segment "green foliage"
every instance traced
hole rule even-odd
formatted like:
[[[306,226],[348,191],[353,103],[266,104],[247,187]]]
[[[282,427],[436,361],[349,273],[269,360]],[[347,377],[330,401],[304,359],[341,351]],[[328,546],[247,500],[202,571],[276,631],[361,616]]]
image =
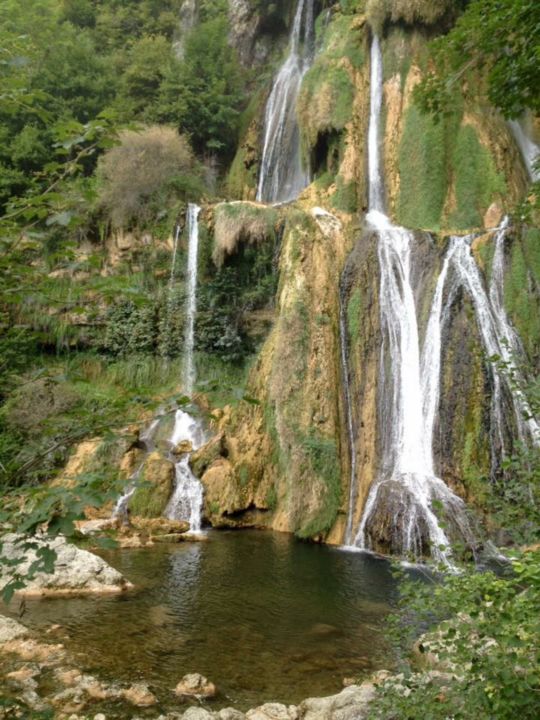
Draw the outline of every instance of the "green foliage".
[[[219,154],[230,157],[236,147],[240,113],[243,97],[239,63],[233,50],[227,42],[228,30],[226,17],[219,16],[200,23],[187,38],[184,62],[171,62],[161,87],[158,104],[155,110],[156,117],[162,122],[175,124],[190,136],[194,148],[201,153]]]
[[[455,182],[456,208],[449,218],[449,222],[452,227],[461,230],[481,226],[483,221],[483,213],[493,199],[496,194],[504,194],[506,187],[504,177],[497,173],[491,154],[480,142],[474,128],[469,125],[464,125],[459,130],[452,160],[455,171]]]
[[[450,106],[450,96],[456,87],[467,94],[467,88],[464,82],[471,73],[481,74],[486,80],[488,98],[496,106],[500,108],[506,117],[516,117],[529,107],[536,115],[540,110],[540,78],[537,70],[540,41],[540,7],[536,0],[472,0],[449,33],[432,42],[431,47],[435,67],[420,84],[417,90],[417,96],[426,110],[440,115],[445,113]]]
[[[433,720],[477,718],[481,720],[509,720],[516,717],[531,720],[538,717],[540,685],[538,670],[538,648],[540,644],[540,627],[538,623],[538,605],[540,601],[540,552],[536,550],[516,557],[505,575],[470,570],[448,575],[440,580],[402,584],[401,614],[394,618],[394,627],[407,647],[415,637],[420,627],[435,627],[435,632],[423,639],[420,650],[437,654],[441,668],[449,668],[452,673],[444,676],[444,689],[436,677],[431,679],[414,672],[403,657],[403,675],[382,685],[368,715],[369,720],[389,720],[395,718],[429,718]]]
[[[352,181],[345,183],[341,175],[338,175],[336,179],[336,191],[331,195],[330,200],[334,208],[349,213],[354,213],[358,209],[357,190],[356,183]]]

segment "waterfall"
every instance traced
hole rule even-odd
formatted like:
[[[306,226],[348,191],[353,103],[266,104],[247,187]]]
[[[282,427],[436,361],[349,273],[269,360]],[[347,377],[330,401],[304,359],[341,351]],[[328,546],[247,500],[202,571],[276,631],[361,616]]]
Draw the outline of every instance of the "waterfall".
[[[173,288],[174,282],[176,263],[180,232],[180,224],[176,224],[173,246],[173,256],[171,265],[171,269],[169,283],[169,296],[171,293]]]
[[[165,516],[170,519],[190,521],[190,532],[199,532],[201,528],[201,512],[203,500],[203,488],[201,483],[192,473],[189,465],[191,452],[198,449],[204,442],[205,438],[201,421],[181,409],[176,409],[172,434],[169,440],[172,449],[171,456],[175,463],[175,481],[173,493],[165,511]],[[188,245],[186,315],[185,319],[182,388],[187,397],[193,394],[196,374],[194,357],[195,335],[194,331],[197,305],[197,273],[199,234],[198,218],[201,210],[200,206],[190,203],[187,211]],[[176,456],[176,451],[180,443],[186,443],[187,452],[181,452],[179,460]]]
[[[197,303],[197,273],[199,234],[198,218],[201,208],[191,202],[188,206],[187,220],[188,226],[188,251],[186,316],[184,338],[183,392],[190,397],[193,391],[195,379],[194,346],[194,331]]]
[[[520,150],[531,181],[536,181],[540,180],[540,170],[535,169],[535,161],[540,157],[540,147],[532,139],[529,135],[524,125],[524,119],[519,120],[509,120],[509,125]]]
[[[452,261],[461,283],[472,299],[478,327],[487,358],[500,357],[499,363],[491,363],[493,382],[492,405],[492,424],[501,453],[504,453],[504,425],[503,386],[507,391],[513,407],[519,439],[540,446],[540,427],[532,415],[531,409],[521,388],[522,379],[515,362],[522,354],[519,338],[508,320],[503,303],[504,244],[509,223],[507,217],[496,232],[491,284],[488,292],[485,288],[480,272],[472,254],[471,247],[472,236],[452,238],[457,247]]]
[[[309,183],[309,171],[303,167],[301,152],[300,133],[296,115],[297,100],[303,78],[312,63],[314,55],[314,0],[298,0],[298,3],[289,42],[289,53],[276,77],[266,107],[265,115],[263,153],[256,200],[271,203],[294,200]]]
[[[379,40],[375,35],[371,49],[371,104],[368,140],[369,184],[369,212],[366,220],[378,235],[378,255],[380,270],[380,312],[382,335],[379,408],[382,437],[382,456],[379,474],[369,493],[354,543],[358,547],[371,550],[373,533],[383,532],[393,552],[420,557],[428,548],[434,559],[449,564],[449,540],[432,508],[438,504],[461,535],[470,538],[464,503],[435,475],[432,448],[433,429],[439,394],[443,294],[450,262],[457,249],[452,242],[446,255],[433,297],[422,353],[420,347],[416,308],[411,279],[411,249],[415,236],[408,230],[393,225],[384,213],[384,191],[381,167],[380,138],[380,121],[383,91],[382,70],[382,55]],[[349,518],[355,508],[350,507]]]

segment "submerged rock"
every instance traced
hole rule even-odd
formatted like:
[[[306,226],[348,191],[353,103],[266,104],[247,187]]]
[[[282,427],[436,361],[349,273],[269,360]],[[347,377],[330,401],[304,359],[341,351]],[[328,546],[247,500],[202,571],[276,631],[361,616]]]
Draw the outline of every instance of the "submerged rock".
[[[17,561],[16,572],[24,578],[40,552],[53,551],[56,555],[52,572],[39,572],[33,577],[29,577],[24,587],[17,590],[17,594],[30,597],[95,594],[110,594],[123,592],[133,587],[119,572],[107,564],[102,558],[68,543],[64,537],[58,537],[51,540],[37,537],[26,539],[19,535],[11,534],[4,536],[2,543],[2,553],[4,558],[11,561]],[[10,576],[4,567],[0,576],[0,590],[10,581]]]
[[[177,685],[174,691],[177,696],[195,697],[196,699],[215,697],[217,691],[215,685],[205,677],[197,673],[192,673],[184,676]]]

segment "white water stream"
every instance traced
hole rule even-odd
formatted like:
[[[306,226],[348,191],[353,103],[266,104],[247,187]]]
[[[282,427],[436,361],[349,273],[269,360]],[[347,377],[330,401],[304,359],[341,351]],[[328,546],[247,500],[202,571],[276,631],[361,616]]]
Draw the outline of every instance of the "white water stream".
[[[199,532],[201,528],[201,514],[203,499],[203,486],[193,474],[189,464],[191,452],[197,449],[206,441],[201,421],[179,408],[175,414],[175,420],[172,434],[169,441],[172,448],[171,457],[175,459],[175,487],[164,514],[169,519],[190,521],[190,532]],[[187,293],[184,341],[182,389],[186,396],[193,395],[196,373],[194,355],[195,335],[194,331],[197,307],[197,274],[199,235],[199,225],[198,220],[201,208],[193,203],[188,205],[187,221],[188,233]],[[179,460],[175,456],[175,452],[180,443],[185,443],[188,451],[180,453]]]
[[[314,0],[298,0],[289,45],[289,53],[276,77],[266,106],[265,117],[263,150],[257,194],[257,200],[270,203],[285,202],[295,199],[309,183],[310,176],[309,169],[303,166],[301,154],[300,134],[296,113],[297,100],[303,78],[312,63],[314,55]]]
[[[378,235],[378,253],[380,269],[380,309],[383,338],[379,405],[381,414],[380,426],[383,434],[381,466],[378,477],[371,488],[354,542],[355,547],[372,549],[371,527],[378,514],[392,513],[392,551],[417,558],[425,553],[427,543],[433,559],[449,564],[449,540],[434,511],[434,502],[440,503],[446,514],[452,514],[452,522],[468,534],[464,503],[435,475],[432,448],[432,435],[439,394],[443,290],[450,260],[456,249],[452,245],[445,259],[434,294],[422,354],[420,347],[415,299],[411,282],[411,250],[415,237],[410,231],[393,225],[384,213],[384,191],[381,168],[380,137],[380,120],[383,90],[382,79],[382,54],[378,38],[374,37],[371,50],[371,104],[368,140],[369,184],[369,210],[367,221]]]

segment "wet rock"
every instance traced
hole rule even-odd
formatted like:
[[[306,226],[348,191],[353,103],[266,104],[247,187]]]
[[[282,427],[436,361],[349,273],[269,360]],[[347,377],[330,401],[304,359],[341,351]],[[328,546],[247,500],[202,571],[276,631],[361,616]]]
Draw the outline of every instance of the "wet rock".
[[[223,433],[219,433],[208,442],[193,453],[190,459],[190,465],[194,473],[197,477],[201,477],[212,464],[220,457],[226,457],[228,453],[225,437]]]
[[[149,689],[147,685],[143,683],[134,683],[132,686],[125,690],[121,691],[121,694],[124,699],[134,705],[141,707],[147,707],[157,703],[157,699],[153,693]]]
[[[171,520],[164,518],[146,518],[136,517],[132,519],[131,524],[135,529],[146,532],[151,536],[169,534],[181,534],[189,531],[189,522],[180,520]]]
[[[40,643],[33,639],[18,638],[4,644],[1,648],[3,652],[17,655],[21,660],[26,661],[37,662],[44,666],[54,666],[63,660],[66,656],[66,652],[62,644],[53,645]]]
[[[156,451],[149,454],[146,459],[140,478],[140,484],[132,495],[129,504],[132,514],[147,518],[159,518],[164,511],[173,489],[175,473],[174,464],[162,456],[160,452]]]
[[[28,630],[25,626],[10,618],[2,615],[0,615],[0,646],[5,643],[28,635]]]
[[[193,448],[192,442],[189,440],[183,440],[175,446],[172,452],[175,456],[186,454],[192,452]]]
[[[374,698],[376,693],[375,686],[369,682],[365,682],[361,686],[353,685],[345,689],[338,694],[332,696],[320,698],[311,698],[302,702],[299,707],[299,720],[361,720],[367,716],[369,705]]]
[[[217,691],[215,685],[203,676],[197,673],[192,673],[184,676],[174,690],[175,694],[181,697],[194,697],[198,699],[214,697]]]
[[[247,720],[297,720],[298,716],[298,709],[294,706],[288,706],[278,703],[268,703],[248,711],[246,715]]]
[[[26,539],[19,535],[12,534],[4,537],[2,551],[5,558],[18,561],[16,568],[18,573],[24,577],[28,572],[31,565],[36,559],[36,550],[46,548],[55,552],[54,570],[50,573],[40,572],[27,582],[25,587],[17,591],[17,594],[31,597],[96,594],[109,594],[123,592],[133,587],[119,572],[107,564],[102,558],[68,543],[64,537],[58,537],[51,540],[37,537],[32,538],[29,547]],[[10,578],[5,569],[0,577],[0,589],[9,582]]]

